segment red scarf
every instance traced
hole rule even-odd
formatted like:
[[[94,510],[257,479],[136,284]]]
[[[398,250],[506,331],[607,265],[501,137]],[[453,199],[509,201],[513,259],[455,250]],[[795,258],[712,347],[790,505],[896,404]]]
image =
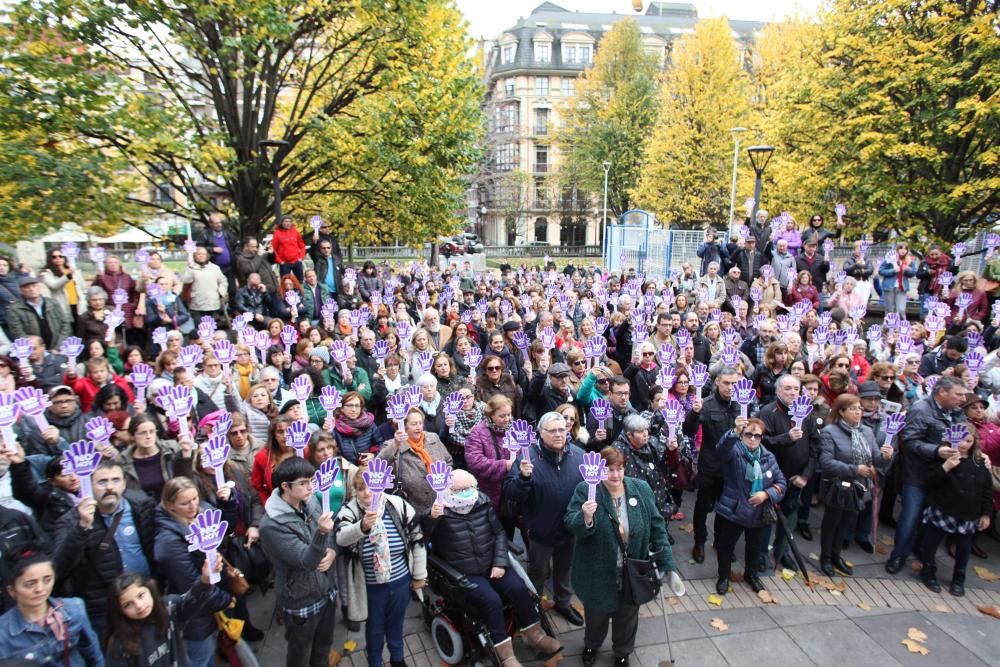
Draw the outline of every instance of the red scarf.
[[[939,282],[939,277],[942,272],[947,271],[950,265],[950,260],[948,256],[940,252],[938,259],[934,260],[929,257],[924,258],[926,263],[931,272],[931,280],[928,291],[932,294],[937,294],[940,287]]]

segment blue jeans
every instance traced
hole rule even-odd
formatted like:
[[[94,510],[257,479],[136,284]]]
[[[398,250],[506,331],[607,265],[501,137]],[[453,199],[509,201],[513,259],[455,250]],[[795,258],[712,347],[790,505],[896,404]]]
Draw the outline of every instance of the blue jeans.
[[[503,609],[503,599],[512,603],[519,628],[524,628],[538,622],[539,618],[533,599],[526,585],[514,571],[508,568],[500,579],[490,579],[480,576],[468,576],[469,581],[477,587],[466,592],[466,599],[478,607],[485,620],[493,642],[499,643],[508,638],[506,630]]]
[[[892,290],[885,290],[883,293],[883,300],[885,304],[885,313],[893,312],[898,313],[901,317],[905,318],[906,314],[907,292],[898,291],[894,289]]]
[[[889,558],[906,558],[911,554],[916,543],[918,527],[926,495],[925,489],[911,485],[903,484],[901,491],[901,511],[897,521],[895,533],[895,545]]]
[[[366,647],[369,667],[381,667],[383,645],[388,643],[391,661],[402,661],[404,657],[403,626],[407,607],[410,600],[410,577],[406,576],[396,581],[385,584],[367,584],[368,617],[365,625]]]
[[[215,663],[215,652],[217,639],[217,635],[214,634],[204,639],[195,641],[186,639],[184,641],[186,648],[189,661],[191,667],[214,667]]]

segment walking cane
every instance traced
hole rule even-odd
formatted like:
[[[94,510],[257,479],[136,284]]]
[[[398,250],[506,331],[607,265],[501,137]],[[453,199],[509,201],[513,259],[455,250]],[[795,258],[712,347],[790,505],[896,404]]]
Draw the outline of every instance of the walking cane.
[[[668,651],[668,661],[660,661],[658,667],[668,667],[674,664],[674,660],[670,636],[668,616],[668,603],[667,588],[677,597],[683,596],[686,591],[684,584],[676,572],[671,572],[668,577],[669,581],[669,587],[660,587],[662,596],[660,600],[661,605],[664,628]]]

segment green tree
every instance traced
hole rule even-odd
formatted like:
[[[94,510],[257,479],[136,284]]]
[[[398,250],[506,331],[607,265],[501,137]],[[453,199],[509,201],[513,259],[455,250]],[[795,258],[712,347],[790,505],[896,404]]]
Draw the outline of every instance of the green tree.
[[[447,0],[267,0],[176,2],[157,0],[23,0],[10,12],[15,37],[9,51],[51,33],[57,41],[82,45],[72,71],[64,73],[71,88],[85,72],[105,72],[111,94],[104,118],[81,118],[75,136],[110,147],[151,185],[172,184],[178,194],[171,205],[135,196],[132,201],[154,213],[165,209],[195,219],[205,219],[213,211],[235,212],[241,234],[259,233],[272,224],[271,168],[258,143],[267,138],[288,142],[275,153],[284,197],[294,211],[311,212],[319,208],[353,238],[369,238],[374,234],[360,228],[379,220],[379,235],[406,229],[422,234],[435,225],[448,223],[459,197],[459,178],[474,157],[470,148],[478,123],[478,84],[464,55],[468,45],[459,35],[459,14]],[[17,77],[30,80],[42,63],[28,54],[18,62]]]
[[[641,206],[655,213],[666,224],[727,223],[730,198],[733,144],[730,128],[746,125],[750,114],[750,79],[741,62],[741,56],[727,20],[720,18],[698,21],[692,34],[683,36],[675,44],[672,62],[664,74],[658,121],[645,147],[645,165],[633,195]]]
[[[632,190],[637,185],[642,168],[644,143],[655,121],[657,110],[657,81],[659,63],[656,57],[644,51],[638,24],[632,18],[616,22],[602,40],[593,65],[577,80],[577,96],[560,110],[563,120],[563,128],[556,136],[556,144],[563,154],[559,170],[566,172],[563,180],[590,192],[603,194],[605,172],[601,163],[608,161],[611,165],[608,175],[608,209],[615,217],[632,208]]]
[[[1000,38],[996,35],[1000,19],[997,0],[834,0],[824,17],[820,75],[809,86],[811,112],[822,126],[836,128],[816,150],[825,152],[831,161],[830,179],[868,230],[894,228],[913,238],[924,236],[950,242],[968,237],[969,231],[988,227],[985,216],[1000,207],[1000,104]]]

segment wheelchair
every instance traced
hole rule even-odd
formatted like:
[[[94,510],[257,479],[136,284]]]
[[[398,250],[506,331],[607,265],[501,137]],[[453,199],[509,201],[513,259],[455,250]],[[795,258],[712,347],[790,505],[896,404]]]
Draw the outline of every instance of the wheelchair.
[[[480,616],[475,606],[467,602],[465,591],[475,587],[465,575],[459,572],[440,557],[428,550],[428,585],[424,588],[423,607],[423,616],[431,634],[435,649],[443,662],[449,665],[469,665],[473,667],[500,667],[501,665],[485,622]],[[538,594],[524,570],[513,554],[509,554],[510,566],[525,583],[535,602],[542,628],[549,636],[555,636],[546,613],[542,607]],[[513,637],[518,628],[512,607],[505,603],[504,616],[507,635]]]

